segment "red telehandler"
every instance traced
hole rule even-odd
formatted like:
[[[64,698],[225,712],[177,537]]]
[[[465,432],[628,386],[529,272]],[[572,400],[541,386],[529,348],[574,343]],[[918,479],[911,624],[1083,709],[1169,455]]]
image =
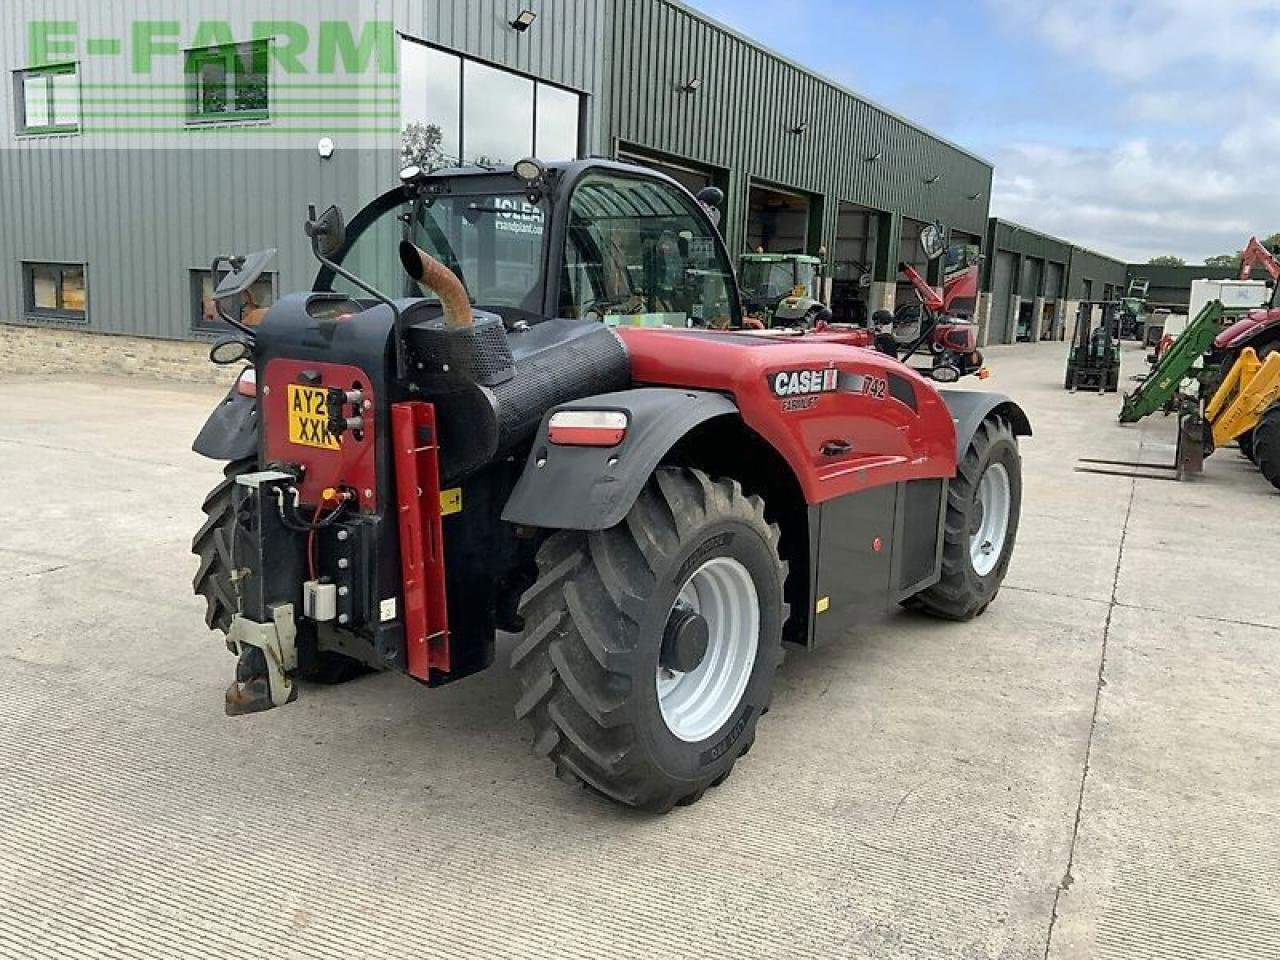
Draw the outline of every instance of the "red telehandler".
[[[216,363],[252,362],[196,439],[195,450],[225,464],[225,477],[204,502],[207,520],[192,544],[201,561],[194,585],[238,661],[225,701],[229,715],[271,709],[297,697],[299,679],[340,679],[361,668],[401,672],[433,688],[488,668],[499,629],[519,634],[511,657],[522,688],[514,709],[532,725],[534,748],[565,776],[621,803],[659,812],[700,799],[752,745],[786,644],[838,642],[857,624],[898,603],[950,621],[978,617],[997,596],[1015,545],[1022,491],[1018,436],[1031,433],[1026,413],[1007,397],[975,391],[942,392],[921,374],[838,331],[747,331],[732,263],[707,211],[678,183],[654,171],[595,159],[547,167],[532,158],[512,167],[404,172],[401,183],[347,222],[335,207],[306,223],[321,269],[310,291],[281,298],[257,327],[242,326],[211,350]],[[217,296],[235,298],[266,268],[262,257],[231,258]]]

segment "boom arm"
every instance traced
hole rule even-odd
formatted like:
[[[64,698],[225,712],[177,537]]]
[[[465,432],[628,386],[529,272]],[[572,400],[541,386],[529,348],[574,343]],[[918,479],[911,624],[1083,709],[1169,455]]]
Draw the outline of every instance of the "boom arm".
[[[1241,256],[1242,262],[1239,280],[1249,280],[1254,266],[1262,266],[1274,281],[1280,282],[1280,261],[1258,241],[1257,237],[1251,237]]]
[[[928,284],[913,267],[905,263],[899,263],[899,271],[905,276],[919,294],[925,306],[934,312],[938,312],[944,309],[944,302],[935,289]]]

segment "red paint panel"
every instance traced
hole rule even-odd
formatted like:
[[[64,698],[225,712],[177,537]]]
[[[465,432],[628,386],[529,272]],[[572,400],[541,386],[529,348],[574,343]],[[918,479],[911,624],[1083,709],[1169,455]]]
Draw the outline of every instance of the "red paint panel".
[[[378,510],[375,455],[376,427],[373,415],[377,403],[368,376],[358,367],[337,364],[296,361],[282,358],[269,361],[259,386],[259,408],[263,421],[265,461],[302,466],[305,472],[299,487],[304,505],[320,505],[322,490],[331,487],[349,487],[356,492],[358,509],[366,513]],[[369,403],[361,439],[348,430],[339,439],[340,450],[332,450],[289,442],[288,389],[289,384],[350,389],[358,383]],[[319,375],[319,382],[304,381],[303,372]]]
[[[956,441],[953,417],[939,393],[928,381],[905,365],[873,350],[841,344],[821,335],[779,337],[639,328],[618,328],[631,356],[633,377],[637,383],[712,390],[733,395],[747,425],[771,444],[793,468],[808,503],[814,504],[873,487],[916,479],[949,478],[955,474]],[[783,371],[818,370],[834,366],[842,374],[885,379],[891,374],[912,384],[917,410],[889,395],[841,390],[800,398],[777,397],[769,385],[774,374]],[[823,455],[822,449],[834,440],[849,441],[849,451],[836,456]]]
[[[451,666],[445,581],[443,530],[440,500],[439,453],[433,404],[421,402],[392,404],[391,423],[396,480],[402,575],[403,617],[405,623],[408,673],[419,680],[428,681],[432,670],[449,673]]]

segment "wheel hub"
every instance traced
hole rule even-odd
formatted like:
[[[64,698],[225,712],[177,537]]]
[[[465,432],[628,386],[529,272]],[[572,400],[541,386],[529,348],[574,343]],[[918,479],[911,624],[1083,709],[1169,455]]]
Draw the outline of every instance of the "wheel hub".
[[[975,572],[982,577],[988,576],[995,569],[1003,552],[1008,534],[1012,501],[1011,485],[1008,471],[1003,464],[996,462],[989,465],[980,479],[973,506],[973,517],[970,524],[970,560]]]
[[[760,599],[749,570],[735,558],[720,556],[703,563],[685,582],[667,617],[656,674],[656,690],[663,721],[674,736],[686,742],[699,742],[711,736],[733,717],[740,705],[755,666],[761,621]]]
[[[674,673],[690,673],[701,665],[707,653],[709,642],[709,629],[706,619],[695,610],[678,600],[677,605],[672,611],[665,629],[659,663],[661,667]]]

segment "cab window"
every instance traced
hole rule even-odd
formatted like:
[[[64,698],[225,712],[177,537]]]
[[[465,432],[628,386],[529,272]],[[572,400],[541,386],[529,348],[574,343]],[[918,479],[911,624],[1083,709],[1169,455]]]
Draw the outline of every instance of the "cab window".
[[[671,184],[634,177],[597,173],[586,176],[575,189],[570,204],[559,311],[563,316],[600,320],[609,325],[728,328],[734,321],[733,273],[718,239],[693,200]]]

